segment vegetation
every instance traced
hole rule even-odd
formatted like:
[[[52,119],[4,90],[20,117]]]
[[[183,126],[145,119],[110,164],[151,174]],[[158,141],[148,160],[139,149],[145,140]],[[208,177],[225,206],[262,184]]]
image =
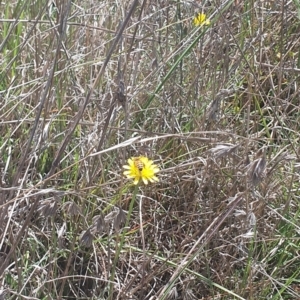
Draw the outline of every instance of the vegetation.
[[[0,163],[1,167],[0,202],[0,299],[160,299],[248,299],[300,299],[300,274],[299,142],[300,107],[299,96],[300,54],[300,0],[287,1],[232,0],[194,1],[128,1],[15,0],[1,3],[0,110]],[[129,159],[130,164],[124,177],[124,167]],[[147,164],[135,161],[142,157]],[[140,173],[146,165],[147,173]]]

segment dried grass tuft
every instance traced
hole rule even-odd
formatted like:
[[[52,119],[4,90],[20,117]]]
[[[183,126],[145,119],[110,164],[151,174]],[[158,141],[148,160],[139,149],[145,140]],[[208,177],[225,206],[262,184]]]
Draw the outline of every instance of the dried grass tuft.
[[[95,235],[97,232],[98,234],[101,233],[106,232],[106,224],[104,218],[102,214],[100,214],[95,216],[94,216],[92,220],[92,225],[91,232]]]
[[[85,247],[90,248],[92,245],[94,239],[94,235],[91,233],[91,229],[89,227],[88,229],[82,232],[79,239],[80,239],[80,244]]]
[[[267,163],[265,156],[263,156],[253,161],[248,167],[248,174],[250,181],[250,182],[253,186],[257,186],[260,182],[261,183],[266,174],[265,175],[265,171]]]
[[[299,93],[299,23],[297,1],[235,1],[205,1],[198,7],[196,1],[50,1],[18,1],[6,1],[0,13],[1,30],[0,133],[0,280],[10,293],[6,298],[17,299],[146,299],[276,299],[300,299],[297,278],[300,266],[297,260],[299,249],[299,128],[300,118]],[[122,173],[122,167],[129,157],[146,155],[157,163],[161,170],[158,184],[132,187]],[[195,28],[191,20],[199,10],[211,20],[209,26]],[[0,300],[5,297],[1,289]]]
[[[72,201],[68,201],[64,203],[62,208],[65,210],[66,214],[67,214],[72,217],[73,216],[83,215],[82,214],[80,207],[74,202]]]
[[[56,200],[54,199],[48,199],[41,201],[41,202],[38,208],[38,212],[40,212],[45,218],[55,216],[58,208],[58,204]]]

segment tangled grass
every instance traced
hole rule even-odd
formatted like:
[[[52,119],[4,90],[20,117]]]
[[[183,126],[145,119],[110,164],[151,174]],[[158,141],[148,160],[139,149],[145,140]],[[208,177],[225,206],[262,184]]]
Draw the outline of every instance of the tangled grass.
[[[300,70],[299,0],[289,2],[260,0],[247,1],[217,0],[200,2],[178,1],[70,1],[19,0],[1,5],[0,156],[1,174],[0,197],[0,299],[184,299],[300,299],[299,232],[299,135],[300,111],[298,82]],[[160,168],[159,181],[148,185],[133,185],[123,174],[122,167],[130,157],[148,156]],[[210,20],[202,26],[193,26],[193,18],[200,13]]]

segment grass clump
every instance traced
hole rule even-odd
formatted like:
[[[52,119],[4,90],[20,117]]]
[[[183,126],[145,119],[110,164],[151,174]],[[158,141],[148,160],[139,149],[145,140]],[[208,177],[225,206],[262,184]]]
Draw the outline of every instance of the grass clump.
[[[298,91],[299,63],[299,3],[293,0],[285,5],[277,1],[214,1],[202,4],[175,1],[154,2],[124,1],[118,5],[105,0],[100,3],[61,1],[52,2],[36,1],[6,3],[1,12],[1,54],[0,164],[1,168],[0,203],[0,299],[262,299],[296,299],[300,297],[298,256],[299,248],[299,115]]]

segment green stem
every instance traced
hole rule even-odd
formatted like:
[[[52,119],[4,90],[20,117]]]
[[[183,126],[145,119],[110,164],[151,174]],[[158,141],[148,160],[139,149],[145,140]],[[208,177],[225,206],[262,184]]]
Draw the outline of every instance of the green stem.
[[[114,260],[113,268],[112,269],[110,279],[110,288],[109,299],[112,300],[113,294],[113,290],[114,284],[113,282],[115,274],[117,262],[119,261],[119,257],[121,250],[123,247],[125,239],[125,237],[128,231],[128,228],[130,220],[137,194],[139,185],[137,184],[133,192],[131,201],[130,203],[128,212],[124,229],[122,232],[120,242],[116,242],[116,246],[117,248]]]

